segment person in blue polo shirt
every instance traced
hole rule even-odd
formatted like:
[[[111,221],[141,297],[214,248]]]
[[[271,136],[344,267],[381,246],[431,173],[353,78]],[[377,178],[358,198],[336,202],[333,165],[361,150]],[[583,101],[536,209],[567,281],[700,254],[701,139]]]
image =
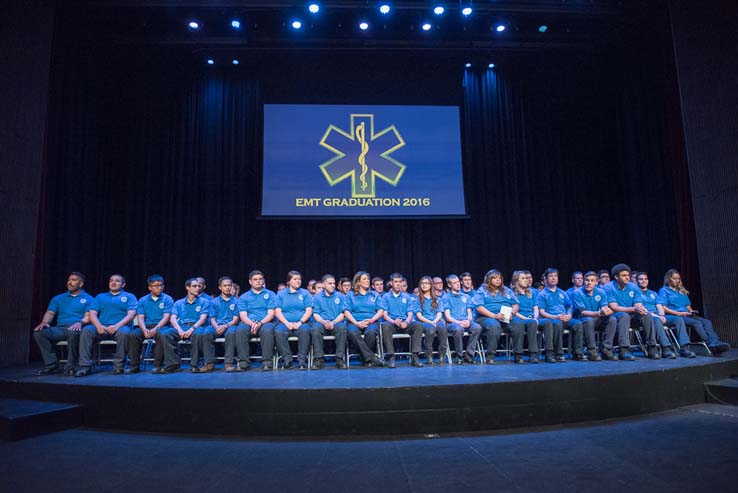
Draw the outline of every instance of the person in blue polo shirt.
[[[514,314],[519,310],[519,304],[512,291],[504,285],[504,279],[501,272],[495,269],[491,269],[485,275],[483,283],[477,290],[473,298],[473,303],[477,311],[477,321],[482,327],[485,332],[487,340],[487,351],[486,364],[493,364],[499,341],[503,328],[511,333],[516,347],[520,347],[522,351],[524,325],[520,324],[511,324]],[[509,307],[511,311],[508,319],[502,312],[502,307]]]
[[[150,293],[140,298],[137,304],[137,318],[138,326],[133,328],[128,336],[128,352],[130,360],[130,366],[126,373],[138,373],[140,368],[141,347],[144,339],[156,339],[158,331],[167,330],[174,330],[169,324],[169,320],[174,301],[171,297],[163,292],[165,284],[162,276],[155,274],[146,279]],[[159,373],[162,368],[164,357],[161,345],[155,343],[154,354],[154,373]]]
[[[67,375],[75,375],[79,349],[80,331],[83,326],[89,323],[89,318],[86,313],[93,302],[93,297],[84,291],[85,276],[79,272],[71,272],[68,277],[66,284],[67,292],[54,296],[51,300],[41,321],[33,330],[33,335],[41,353],[44,363],[44,368],[38,371],[38,375],[48,375],[64,371]],[[57,342],[67,340],[68,359],[64,370],[59,365],[54,346]],[[50,325],[56,316],[56,326]]]
[[[572,273],[571,281],[573,286],[566,290],[567,297],[568,295],[570,299],[573,302],[574,291],[580,288],[584,285],[584,274],[580,271],[576,271]]]
[[[157,343],[161,344],[164,352],[165,368],[163,373],[168,373],[179,370],[180,360],[177,354],[177,345],[180,340],[186,339],[191,341],[191,350],[190,371],[194,373],[199,372],[199,362],[201,349],[199,340],[195,341],[195,334],[207,324],[209,308],[209,302],[200,296],[202,291],[202,286],[196,278],[190,278],[184,283],[187,293],[186,297],[178,300],[174,303],[171,313],[170,322],[176,332],[160,332]]]
[[[273,369],[273,358],[275,346],[274,319],[274,313],[277,295],[272,291],[265,288],[265,281],[264,274],[258,270],[254,270],[249,273],[249,284],[251,288],[240,297],[238,302],[239,314],[241,322],[237,332],[238,337],[237,346],[241,364],[250,360],[250,343],[253,338],[259,338],[261,344],[262,366],[262,371],[268,371]]]
[[[417,296],[414,297],[415,313],[418,323],[420,323],[425,337],[425,356],[428,365],[434,365],[433,355],[433,340],[437,337],[439,341],[439,345],[440,364],[445,363],[448,350],[448,333],[446,325],[443,319],[443,308],[441,298],[444,293],[442,279],[440,288],[436,288],[436,279],[429,276],[422,276],[419,281]]]
[[[391,289],[381,297],[383,312],[380,328],[384,345],[386,364],[388,368],[396,368],[394,341],[393,334],[398,333],[408,333],[411,338],[410,342],[411,362],[413,366],[421,366],[418,355],[421,350],[423,329],[422,325],[413,319],[414,304],[412,296],[402,291],[402,282],[405,277],[396,272],[390,275]]]
[[[235,363],[235,357],[237,342],[237,332],[239,320],[239,310],[237,304],[237,300],[232,294],[232,279],[227,276],[223,276],[217,280],[220,293],[217,297],[210,299],[210,309],[209,313],[211,326],[215,331],[215,337],[225,337],[224,360],[225,372],[234,372],[239,369],[244,369],[248,368],[248,358],[243,361],[243,355],[239,353],[239,357],[242,361],[239,364],[244,366],[237,366]]]
[[[137,299],[133,294],[123,290],[126,281],[122,275],[114,274],[109,279],[109,292],[97,294],[89,309],[89,317],[90,323],[82,329],[80,337],[80,368],[75,375],[81,377],[91,374],[94,362],[92,358],[93,346],[101,339],[114,339],[117,345],[113,363],[114,375],[123,374],[127,349],[127,337],[131,330],[131,323],[136,315]]]
[[[724,342],[720,341],[713,328],[711,321],[698,315],[698,311],[692,308],[689,293],[683,285],[681,275],[676,269],[671,269],[666,272],[664,279],[664,285],[659,292],[665,302],[664,307],[668,321],[676,321],[675,317],[679,317],[685,324],[686,326],[694,329],[702,340],[707,344],[713,354],[717,356],[730,349],[730,345]]]
[[[443,312],[446,320],[449,334],[453,337],[455,352],[455,364],[461,364],[465,363],[474,364],[475,349],[483,328],[474,321],[472,296],[461,291],[461,282],[458,276],[451,274],[445,279],[449,290],[441,300]],[[463,344],[464,332],[468,332],[469,336],[465,350]]]
[[[206,279],[203,277],[197,277],[195,278],[201,286],[201,292],[200,297],[201,297],[209,302],[212,298],[213,297],[209,295],[206,290]]]
[[[595,334],[595,330],[603,330],[605,334],[614,334],[617,327],[617,321],[612,310],[608,305],[606,292],[598,286],[597,274],[593,271],[588,271],[584,276],[584,286],[573,291],[572,300],[575,316],[582,322],[585,342],[588,350],[588,361],[601,361],[602,357],[598,354]]]
[[[695,357],[695,353],[686,348],[690,341],[686,329],[684,322],[680,319],[668,321],[666,317],[663,298],[653,290],[648,289],[649,283],[649,278],[647,272],[639,272],[635,277],[636,283],[640,291],[639,296],[639,301],[646,309],[653,320],[654,328],[658,342],[661,346],[662,350],[662,357],[672,359],[677,358],[673,350],[671,341],[666,333],[665,326],[671,326],[676,334],[677,341],[681,347],[679,351],[680,356],[690,358]]]
[[[617,329],[620,360],[632,361],[636,360],[629,349],[630,345],[629,330],[631,326],[643,325],[646,338],[649,343],[648,356],[652,358],[660,358],[660,355],[651,341],[655,340],[653,336],[653,323],[646,310],[637,298],[639,293],[638,287],[630,281],[630,267],[625,264],[616,264],[611,271],[611,275],[614,280],[607,284],[604,289],[607,295],[608,306],[613,310],[617,323]],[[615,332],[606,332],[602,350],[603,356],[607,359],[614,359],[612,348],[614,341]]]
[[[344,321],[347,304],[345,296],[336,290],[336,278],[330,274],[325,274],[321,279],[324,288],[313,297],[313,319],[311,334],[314,357],[313,369],[322,369],[324,365],[324,338],[326,334],[332,334],[335,338],[336,367],[340,369],[347,369],[345,360],[347,337],[347,330]]]
[[[364,271],[358,271],[354,276],[352,282],[352,288],[347,297],[347,306],[344,312],[347,322],[348,337],[360,352],[364,366],[382,367],[385,363],[376,356],[377,344],[377,338],[379,334],[379,326],[378,321],[382,319],[384,310],[380,295],[370,289],[370,274]],[[362,339],[362,331],[364,336]]]
[[[275,338],[278,351],[283,359],[283,369],[291,369],[293,356],[289,345],[288,336],[295,335],[298,339],[298,363],[300,369],[307,369],[307,355],[310,345],[311,329],[309,324],[313,311],[313,300],[311,294],[305,289],[301,287],[301,274],[297,271],[290,271],[287,275],[287,288],[278,293],[275,308],[275,316],[279,322],[275,328]]]
[[[564,291],[558,288],[559,272],[556,268],[549,267],[544,272],[545,285],[538,295],[537,302],[544,332],[546,355],[546,361],[550,363],[566,361],[563,352],[563,336],[565,328],[570,331],[573,342],[574,359],[584,360],[583,348],[582,323],[573,317],[573,309],[571,301]]]
[[[522,324],[524,328],[524,332],[528,340],[529,362],[535,364],[539,362],[538,332],[539,322],[539,311],[537,303],[537,299],[538,291],[531,287],[532,279],[532,274],[527,270],[520,270],[514,272],[511,279],[511,286],[514,295],[519,303],[519,309],[515,314],[514,322]],[[523,360],[523,354],[522,337],[520,343],[515,349],[515,362],[520,364]]]

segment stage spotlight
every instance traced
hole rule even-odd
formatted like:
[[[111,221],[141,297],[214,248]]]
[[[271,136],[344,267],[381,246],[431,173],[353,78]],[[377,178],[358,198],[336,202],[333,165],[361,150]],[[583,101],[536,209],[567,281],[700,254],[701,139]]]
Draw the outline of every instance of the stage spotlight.
[[[470,68],[472,67],[472,63],[468,62],[466,64],[465,62],[465,66],[466,68]]]
[[[214,63],[215,63],[213,59],[208,59],[207,62],[208,65],[214,65]]]
[[[432,25],[431,24],[426,22],[427,23],[422,24],[421,28],[422,28],[423,31],[429,31],[432,27]]]
[[[500,24],[495,27],[495,30],[500,33],[505,31],[506,30],[506,26],[504,24]]]
[[[490,69],[495,67],[495,64],[493,63],[489,63],[488,65],[488,69],[489,67]]]
[[[232,28],[237,30],[241,28],[241,24],[239,20],[238,20],[235,19],[231,21],[231,26]]]
[[[462,15],[466,17],[470,16],[472,14],[473,10],[471,6],[466,6],[461,9],[461,11]]]
[[[198,22],[196,21],[190,21],[187,26],[190,31],[194,31],[198,30],[200,26]]]
[[[542,33],[545,33],[548,29],[547,25],[541,25],[540,27],[539,25],[538,31]]]
[[[369,28],[369,24],[367,22],[363,21],[359,23],[359,27],[360,29],[365,31],[366,30]]]
[[[232,62],[233,65],[239,65],[239,60],[237,59],[233,59]]]
[[[434,7],[433,11],[435,15],[440,15],[444,14],[445,10],[445,8],[444,7],[439,5],[439,6]]]
[[[313,14],[317,14],[320,10],[320,6],[316,3],[310,3],[308,7],[308,11]]]
[[[300,30],[302,27],[302,22],[298,19],[296,19],[291,22],[291,27],[296,30]]]
[[[384,15],[388,14],[390,12],[391,8],[389,4],[381,4],[379,7],[379,12]]]

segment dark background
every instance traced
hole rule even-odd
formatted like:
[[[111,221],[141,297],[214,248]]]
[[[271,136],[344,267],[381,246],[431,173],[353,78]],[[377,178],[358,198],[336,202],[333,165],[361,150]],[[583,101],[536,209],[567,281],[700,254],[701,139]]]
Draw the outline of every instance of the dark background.
[[[693,197],[695,172],[686,115],[700,128],[699,102],[688,99],[682,71],[695,79],[691,87],[706,99],[709,81],[678,65],[679,16],[697,16],[680,2],[629,5],[607,36],[576,46],[514,52],[474,53],[474,68],[464,70],[465,53],[427,50],[306,52],[241,52],[241,65],[205,66],[202,53],[173,44],[122,43],[106,38],[83,11],[53,2],[30,2],[53,21],[53,40],[37,60],[48,57],[48,77],[26,78],[34,93],[47,93],[49,105],[35,120],[45,130],[40,141],[43,154],[32,180],[7,179],[3,191],[24,183],[23,196],[38,197],[38,212],[15,216],[14,223],[37,227],[26,247],[12,241],[35,264],[30,297],[20,306],[31,306],[30,320],[36,323],[51,296],[63,290],[67,272],[78,269],[88,275],[87,290],[94,294],[107,289],[107,276],[119,272],[128,278],[127,289],[140,296],[146,292],[145,278],[152,273],[164,274],[174,299],[181,297],[186,277],[204,275],[214,293],[218,276],[231,275],[245,290],[250,269],[264,270],[271,289],[292,269],[302,270],[305,281],[328,272],[349,277],[358,269],[385,276],[398,269],[414,285],[420,275],[470,271],[478,285],[486,269],[499,268],[508,279],[513,269],[527,268],[537,275],[550,265],[560,268],[564,288],[572,270],[608,268],[621,261],[651,274],[651,286],[657,290],[668,267],[680,268],[696,305],[701,306],[705,259],[695,231]],[[262,108],[263,103],[458,104],[462,109],[462,139],[468,220],[259,220]],[[715,17],[736,10],[720,6],[704,14],[699,39],[729,37],[736,18],[722,26],[724,33],[708,31]],[[735,57],[720,88],[729,105],[715,105],[712,126],[730,120],[730,83]],[[725,155],[702,159],[699,166],[730,169],[729,144]],[[30,12],[15,8],[15,42],[24,39],[21,20]],[[735,199],[725,194],[725,216],[736,217]],[[717,325],[723,336],[735,342],[734,326]],[[719,317],[727,299],[704,309]],[[22,157],[24,151],[10,135],[10,152]],[[11,177],[22,168],[16,158],[8,167]],[[719,204],[710,213],[719,224]],[[699,176],[708,181],[715,173],[704,171]],[[726,179],[735,185],[735,168]]]

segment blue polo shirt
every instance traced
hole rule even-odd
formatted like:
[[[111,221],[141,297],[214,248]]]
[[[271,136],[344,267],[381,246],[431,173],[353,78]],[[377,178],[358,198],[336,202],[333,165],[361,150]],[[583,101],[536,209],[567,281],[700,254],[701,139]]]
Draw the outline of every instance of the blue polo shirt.
[[[664,286],[660,289],[659,293],[664,301],[664,306],[668,307],[670,310],[684,312],[688,311],[686,307],[691,306],[691,302],[689,296],[681,293],[673,288]]]
[[[277,295],[272,291],[265,288],[258,293],[250,290],[240,296],[238,302],[238,308],[239,312],[245,312],[252,321],[260,321],[266,317],[268,310],[273,310],[276,306]]]
[[[574,290],[572,301],[575,311],[575,316],[580,317],[582,311],[590,311],[597,312],[602,308],[608,306],[607,295],[604,290],[598,287],[594,287],[592,293],[587,293],[584,287]]]
[[[437,298],[437,307],[434,309],[432,306],[432,298],[428,297],[429,298],[424,297],[423,300],[422,307],[419,299],[416,299],[414,304],[416,313],[420,313],[425,318],[429,320],[434,320],[437,314],[443,311],[443,303],[441,298]]]
[[[200,297],[208,301],[211,301],[212,299],[212,297],[208,294],[204,292],[202,293],[201,293]]]
[[[57,320],[57,326],[66,327],[81,321],[85,314],[94,305],[94,298],[83,290],[76,295],[67,292],[54,296],[49,303],[47,310],[56,314]]]
[[[637,297],[637,302],[640,302],[648,312],[653,314],[657,314],[658,312],[657,304],[666,305],[661,295],[657,294],[655,291],[646,289],[646,291],[640,290]]]
[[[150,293],[138,299],[137,310],[137,314],[144,315],[145,323],[152,326],[158,324],[162,319],[165,313],[171,313],[174,303],[173,298],[165,293],[162,293],[159,297],[155,297]]]
[[[616,281],[612,281],[606,285],[604,289],[607,295],[607,303],[615,303],[619,306],[624,308],[633,307],[637,301],[637,297],[640,291],[635,283],[630,282],[625,285],[623,289],[619,287]]]
[[[177,317],[179,324],[191,325],[197,322],[203,313],[207,315],[209,312],[209,306],[210,302],[201,296],[195,298],[192,303],[189,303],[187,297],[178,300],[174,303],[171,314],[178,316]]]
[[[401,292],[396,295],[391,291],[390,291],[382,295],[382,300],[383,308],[393,320],[398,318],[405,319],[409,313],[413,313],[413,297],[407,293]]]
[[[549,288],[545,287],[538,293],[537,300],[537,304],[541,310],[543,310],[550,315],[559,315],[572,313],[572,305],[571,301],[564,291],[557,287],[552,292]]]
[[[137,298],[131,293],[125,291],[121,291],[114,295],[109,292],[101,293],[96,296],[89,309],[97,312],[98,318],[101,324],[106,326],[115,324],[122,320],[126,315],[128,310],[137,310]]]
[[[347,308],[357,322],[372,318],[380,309],[384,309],[384,305],[381,300],[381,296],[377,293],[373,291],[368,291],[364,295],[351,291],[347,297]]]
[[[473,308],[472,297],[468,294],[460,291],[458,294],[454,294],[452,290],[443,296],[441,300],[443,311],[448,310],[452,318],[459,320],[467,320],[469,316],[468,310]]]
[[[537,306],[537,302],[538,290],[532,287],[528,290],[530,290],[530,296],[528,296],[523,293],[515,293],[516,298],[519,303],[519,309],[518,313],[526,317],[534,317],[534,307]]]
[[[493,294],[488,291],[486,286],[481,286],[476,292],[472,301],[475,307],[482,306],[494,314],[500,313],[502,306],[511,306],[520,304],[511,289],[503,286],[501,293],[499,290],[497,293]]]
[[[304,288],[300,288],[293,293],[289,287],[280,291],[277,295],[276,304],[275,308],[280,308],[285,319],[290,322],[299,322],[305,313],[306,309],[313,306],[313,299],[309,292]]]
[[[322,291],[313,297],[313,303],[314,313],[320,316],[323,320],[332,321],[345,311],[348,305],[345,296],[341,293],[335,290],[332,295],[328,296],[325,291]]]
[[[226,300],[221,295],[215,298],[211,298],[209,309],[209,316],[215,319],[217,325],[228,324],[233,320],[233,317],[238,317],[239,313],[238,304],[238,300],[232,296]]]

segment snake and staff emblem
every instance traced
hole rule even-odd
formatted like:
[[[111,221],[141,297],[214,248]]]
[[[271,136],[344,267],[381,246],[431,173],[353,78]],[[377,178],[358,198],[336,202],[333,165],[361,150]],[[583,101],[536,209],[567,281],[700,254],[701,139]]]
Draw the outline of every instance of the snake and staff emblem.
[[[366,176],[369,170],[366,161],[366,156],[369,151],[369,146],[365,139],[365,123],[361,122],[356,128],[356,135],[361,147],[361,152],[358,158],[358,162],[360,165],[362,170],[360,174],[361,190],[366,191],[368,184],[366,178]]]

